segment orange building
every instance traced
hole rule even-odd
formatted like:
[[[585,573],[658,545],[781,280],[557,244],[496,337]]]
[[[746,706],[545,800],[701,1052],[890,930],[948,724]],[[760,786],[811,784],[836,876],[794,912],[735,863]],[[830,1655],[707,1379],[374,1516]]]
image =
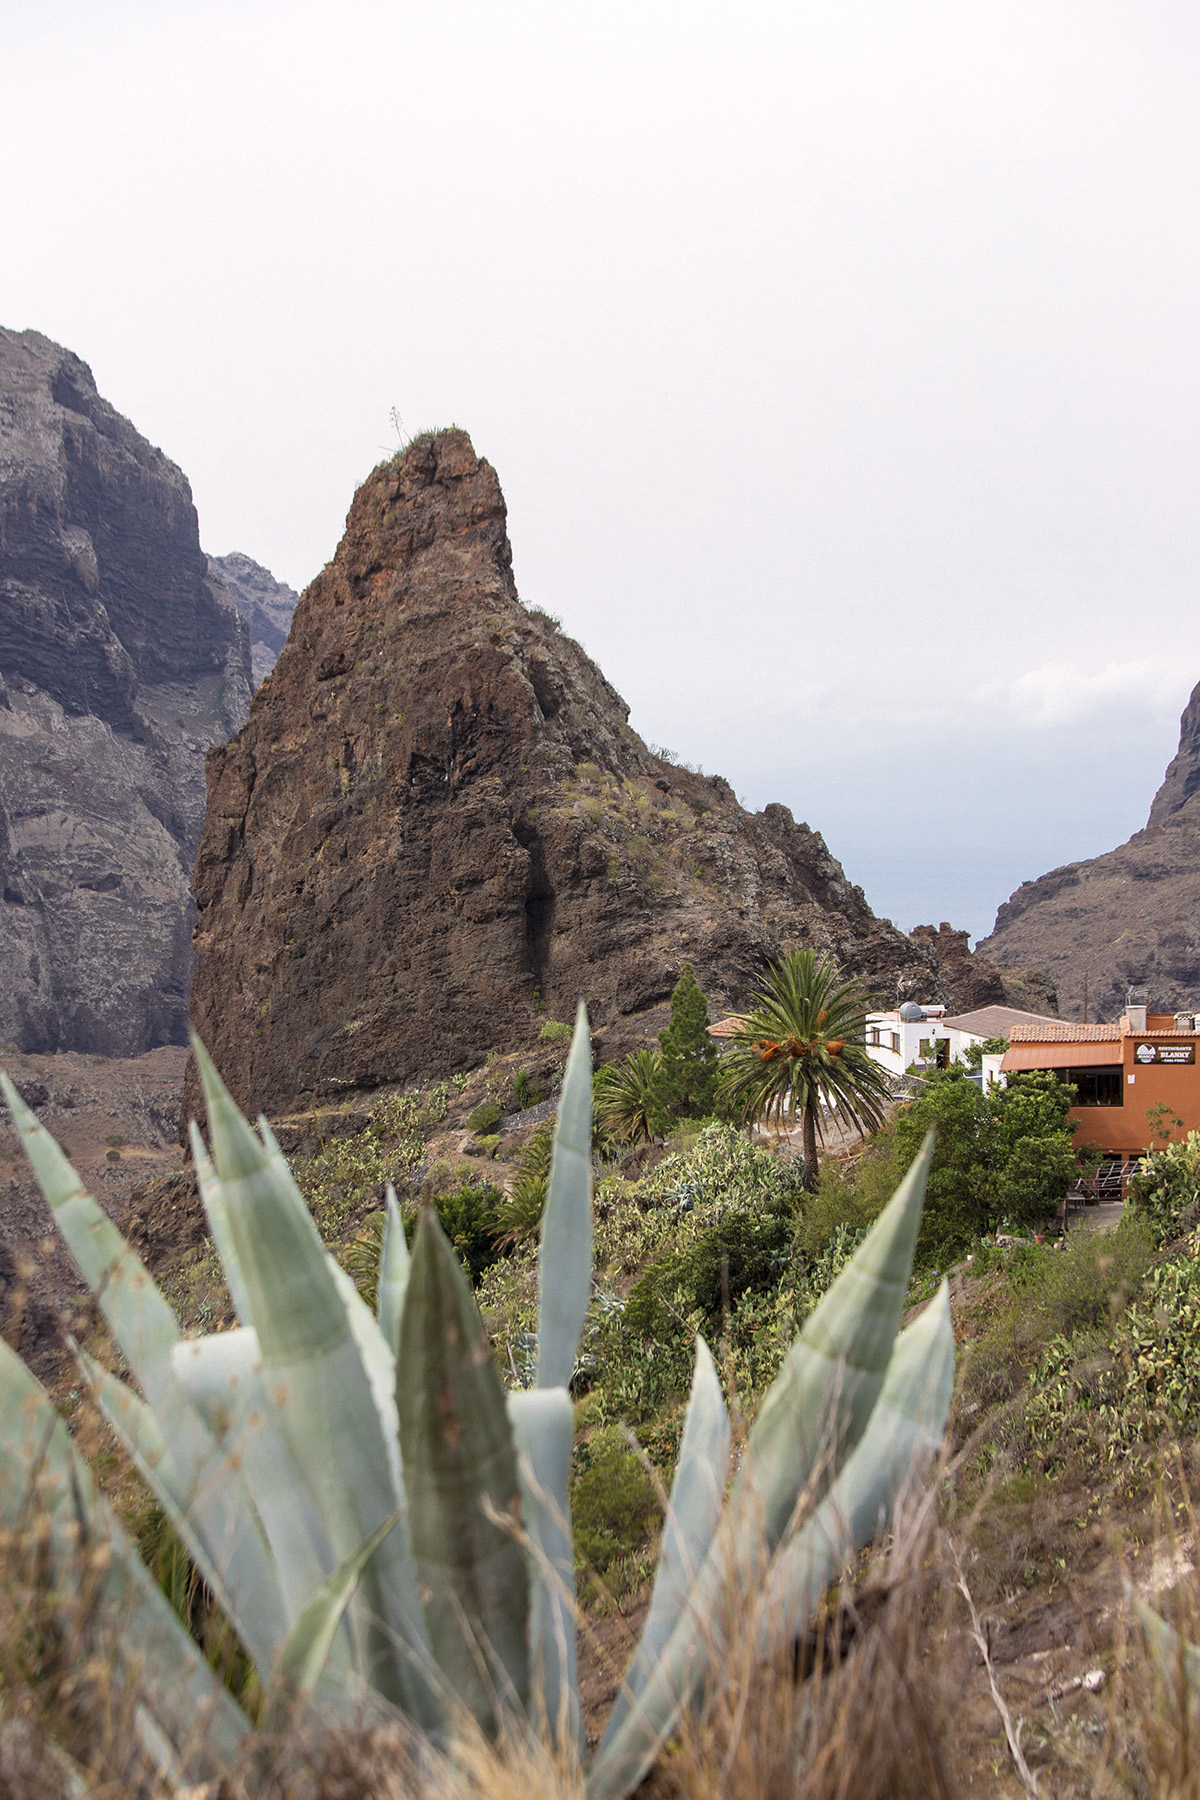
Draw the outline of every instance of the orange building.
[[[1155,1108],[1165,1106],[1190,1130],[1200,1130],[1200,1070],[1196,1014],[1149,1014],[1144,1005],[1131,1005],[1116,1024],[1080,1025],[1063,1022],[1014,1025],[1001,1071],[1050,1070],[1078,1087],[1077,1103],[1068,1115],[1078,1123],[1074,1142],[1098,1144],[1108,1158],[1129,1162],[1150,1150],[1152,1137],[1163,1138],[1162,1115],[1151,1117]]]

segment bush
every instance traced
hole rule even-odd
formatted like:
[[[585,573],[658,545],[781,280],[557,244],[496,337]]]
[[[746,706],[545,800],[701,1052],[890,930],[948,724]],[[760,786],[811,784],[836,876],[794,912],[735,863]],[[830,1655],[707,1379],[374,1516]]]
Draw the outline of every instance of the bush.
[[[538,1042],[553,1043],[571,1039],[572,1027],[566,1023],[554,1020],[548,1020],[540,1029],[538,1033]]]
[[[433,1201],[434,1210],[474,1287],[484,1272],[503,1254],[497,1243],[497,1214],[503,1199],[502,1191],[490,1184],[472,1185],[465,1181],[457,1189],[437,1194]],[[409,1231],[410,1239],[415,1230],[415,1216]]]
[[[748,1293],[764,1294],[776,1290],[789,1267],[792,1235],[790,1219],[780,1211],[764,1215],[730,1214],[704,1233],[683,1252],[665,1254],[652,1262],[631,1289],[625,1308],[624,1325],[635,1337],[661,1339],[679,1330],[679,1318],[690,1319],[699,1313],[706,1334],[718,1336],[723,1328],[726,1310]]]
[[[1173,1240],[1193,1228],[1200,1213],[1200,1133],[1191,1131],[1183,1141],[1170,1143],[1164,1150],[1154,1152],[1143,1158],[1140,1172],[1131,1183],[1131,1212],[1144,1219],[1160,1245]]]
[[[803,1197],[796,1228],[797,1244],[807,1257],[816,1257],[844,1226],[856,1231],[873,1224],[898,1184],[894,1134],[886,1130],[880,1133],[855,1168],[848,1171],[828,1162],[821,1167],[816,1191]]]
[[[572,1488],[571,1511],[576,1558],[603,1575],[616,1558],[647,1542],[663,1514],[653,1481],[637,1455],[630,1448],[619,1427],[607,1427],[596,1431],[578,1453],[582,1468]]]
[[[514,1099],[518,1111],[523,1111],[538,1104],[547,1097],[543,1084],[532,1076],[524,1067],[517,1071],[513,1084]]]
[[[472,1132],[481,1136],[494,1133],[502,1118],[502,1109],[497,1101],[489,1099],[477,1106],[469,1115],[467,1123]]]

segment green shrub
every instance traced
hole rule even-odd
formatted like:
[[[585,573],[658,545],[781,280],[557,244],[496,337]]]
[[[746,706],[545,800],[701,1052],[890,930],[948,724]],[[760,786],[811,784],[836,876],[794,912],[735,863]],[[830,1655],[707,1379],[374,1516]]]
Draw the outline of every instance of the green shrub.
[[[620,1427],[606,1427],[595,1432],[578,1450],[580,1470],[572,1488],[571,1511],[576,1560],[604,1574],[615,1559],[648,1542],[663,1514],[653,1481],[637,1455],[630,1449]]]
[[[524,1067],[517,1071],[513,1084],[514,1099],[518,1111],[523,1111],[538,1104],[547,1097],[543,1084],[532,1076]]]
[[[679,1330],[679,1319],[700,1314],[705,1332],[720,1334],[726,1309],[747,1293],[764,1294],[775,1290],[789,1267],[792,1234],[790,1220],[780,1212],[759,1215],[731,1213],[701,1235],[696,1242],[681,1252],[670,1252],[652,1261],[630,1291],[623,1321],[635,1338],[664,1338]]]
[[[437,1194],[433,1201],[434,1210],[443,1229],[456,1252],[473,1286],[502,1253],[497,1243],[497,1213],[503,1198],[500,1189],[490,1184],[472,1185],[465,1181],[456,1189]],[[408,1235],[415,1233],[415,1216]]]
[[[468,1117],[468,1126],[473,1133],[482,1136],[494,1133],[503,1116],[499,1103],[490,1098],[477,1106]]]
[[[538,1042],[553,1043],[569,1040],[572,1034],[571,1026],[563,1022],[549,1019],[540,1029],[538,1033]]]
[[[1152,1237],[1142,1223],[1131,1216],[1112,1232],[1073,1231],[1060,1249],[1032,1246],[1014,1253],[1009,1276],[1019,1295],[1017,1306],[1024,1332],[1042,1341],[1111,1327],[1142,1286],[1155,1258]]]
[[[1193,1228],[1200,1216],[1200,1132],[1190,1132],[1183,1141],[1170,1143],[1164,1150],[1154,1152],[1142,1159],[1141,1170],[1131,1184],[1131,1210],[1144,1219],[1160,1244],[1171,1241]]]
[[[878,1216],[897,1184],[895,1139],[891,1131],[883,1131],[854,1168],[845,1173],[837,1164],[826,1163],[821,1167],[816,1190],[802,1198],[796,1226],[797,1245],[807,1256],[816,1257],[844,1225],[855,1231],[869,1226]]]

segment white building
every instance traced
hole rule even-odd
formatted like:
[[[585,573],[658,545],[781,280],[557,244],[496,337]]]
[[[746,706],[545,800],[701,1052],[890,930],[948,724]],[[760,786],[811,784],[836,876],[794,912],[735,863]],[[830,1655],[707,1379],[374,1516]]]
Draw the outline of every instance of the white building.
[[[1007,1046],[1013,1026],[1062,1022],[1001,1005],[990,1005],[962,1015],[947,1016],[945,1006],[908,1002],[893,1011],[868,1013],[866,1021],[866,1046],[871,1057],[892,1075],[904,1074],[914,1063],[920,1068],[946,1067],[951,1062],[965,1063],[970,1046],[981,1046],[989,1039],[1002,1039]],[[1005,1051],[984,1053],[979,1077],[985,1089],[998,1081]]]

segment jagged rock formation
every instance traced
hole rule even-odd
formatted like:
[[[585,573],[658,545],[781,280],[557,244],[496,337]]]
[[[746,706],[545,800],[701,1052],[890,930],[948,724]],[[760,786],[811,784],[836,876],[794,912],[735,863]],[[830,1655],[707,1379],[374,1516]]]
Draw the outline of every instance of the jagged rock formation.
[[[195,875],[200,909],[192,1019],[241,1102],[279,1112],[300,1098],[472,1065],[489,1050],[528,1042],[548,1016],[569,1020],[583,995],[609,1051],[658,1029],[683,960],[689,959],[718,1006],[737,1005],[768,958],[797,943],[833,951],[888,1001],[936,992],[937,954],[877,918],[816,833],[778,804],[748,815],[723,780],[688,772],[652,754],[627,724],[627,708],[586,654],[545,615],[524,609],[514,587],[503,497],[494,471],[458,430],[425,436],[370,476],[355,498],[337,556],[301,597],[284,653],[255,697],[247,727],[208,757],[209,804]]]
[[[1003,967],[969,951],[969,933],[954,929],[947,921],[938,926],[917,926],[909,937],[934,949],[937,961],[939,998],[948,1006],[952,1014],[963,1014],[991,1005],[1001,1005],[1052,1017],[1058,1014],[1057,994],[1050,979],[1037,968]]]
[[[223,583],[232,595],[250,631],[252,684],[256,689],[270,672],[286,641],[293,613],[299,597],[295,590],[275,579],[267,569],[244,554],[235,552],[219,557],[207,556],[209,576]]]
[[[230,595],[208,578],[188,484],[181,471],[100,397],[87,365],[38,333],[0,330],[0,1043],[33,1053],[68,1049],[124,1056],[185,1038],[191,955],[190,873],[204,810],[203,754],[242,723],[249,703],[249,637]]]
[[[1154,1010],[1200,1008],[1200,685],[1196,686],[1182,715],[1179,748],[1152,803],[1147,825],[1114,852],[1061,867],[1023,885],[999,908],[993,933],[976,950],[1001,965],[1030,962],[1049,971],[1068,1017],[1083,1017],[1085,975],[1090,1021],[1118,1018],[1130,985],[1147,985]]]

